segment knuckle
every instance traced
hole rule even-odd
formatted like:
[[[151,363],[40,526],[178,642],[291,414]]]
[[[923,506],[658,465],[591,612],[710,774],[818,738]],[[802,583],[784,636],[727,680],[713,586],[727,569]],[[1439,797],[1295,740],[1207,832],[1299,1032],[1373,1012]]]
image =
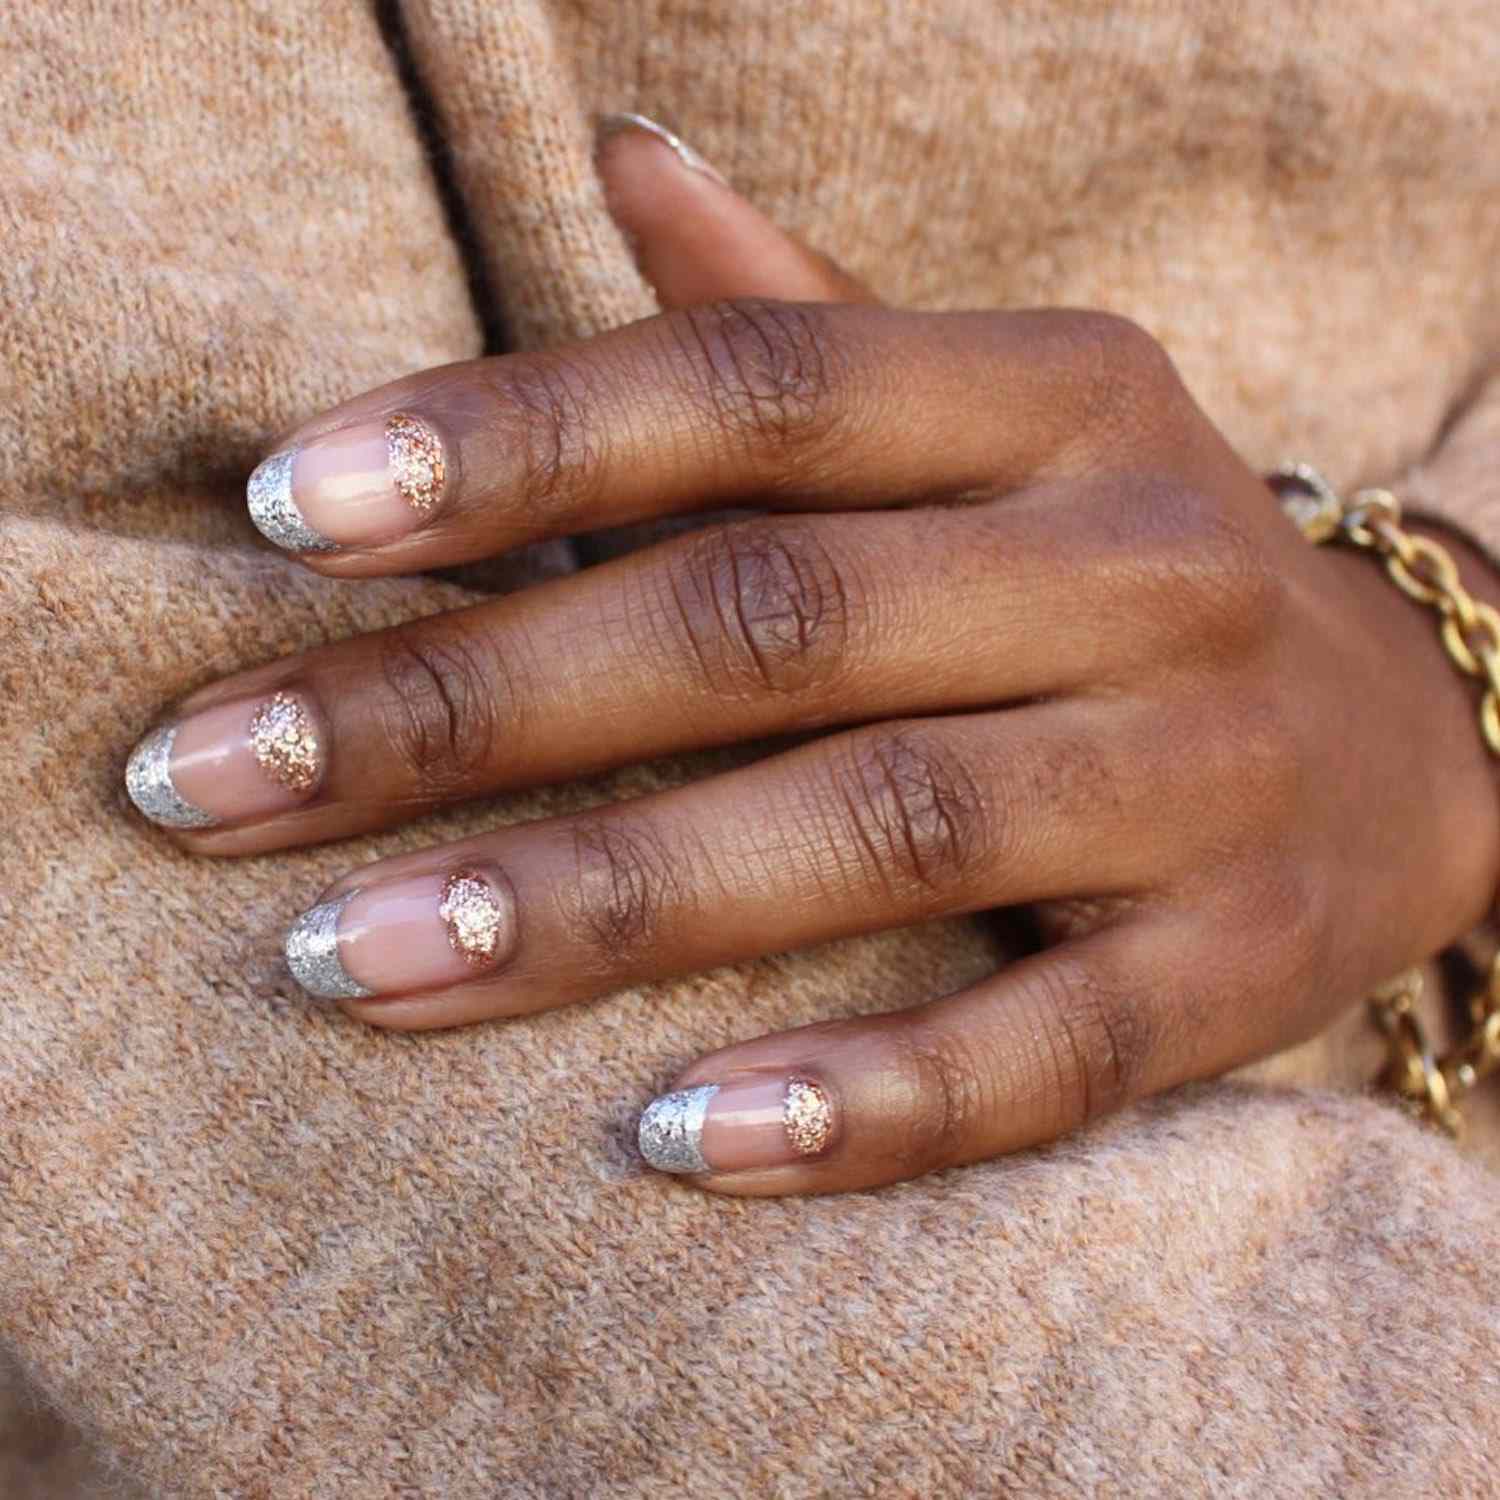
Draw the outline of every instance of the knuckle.
[[[1206,712],[1184,731],[1203,752],[1195,773],[1204,787],[1233,787],[1234,797],[1219,799],[1213,824],[1203,829],[1217,858],[1215,876],[1199,878],[1200,894],[1215,901],[1225,932],[1278,933],[1277,942],[1253,966],[1263,972],[1287,956],[1298,964],[1310,947],[1326,947],[1327,934],[1336,928],[1338,858],[1310,856],[1319,824],[1308,819],[1307,736],[1324,734],[1326,726],[1305,714],[1271,684],[1259,693],[1242,695],[1226,712]]]
[[[1280,994],[1308,992],[1310,979],[1321,967],[1324,956],[1330,952],[1329,933],[1336,925],[1332,915],[1335,905],[1327,875],[1283,846],[1262,856],[1261,867],[1242,887],[1236,898],[1243,917],[1237,927],[1245,934],[1246,972],[1256,977],[1257,986]],[[1275,931],[1278,939],[1269,952],[1249,935]]]
[[[1118,1108],[1138,1096],[1156,1045],[1150,1009],[1133,990],[1116,984],[1082,963],[1060,959],[1034,967],[1021,982],[1017,1005],[1040,1019],[1060,1129],[1072,1128]]]
[[[1311,1036],[1330,1019],[1330,997],[1340,994],[1346,971],[1340,937],[1342,907],[1337,877],[1309,862],[1295,840],[1277,839],[1268,847],[1251,848],[1228,863],[1215,879],[1194,889],[1188,910],[1199,935],[1186,940],[1212,942],[1210,960],[1182,967],[1167,1017],[1173,1054],[1190,1062],[1193,1077],[1229,1069],[1260,1053],[1280,1049]],[[1264,934],[1275,931],[1276,941],[1267,944]]]
[[[836,679],[846,659],[849,642],[851,583],[842,564],[836,561],[811,525],[747,523],[710,529],[688,540],[667,573],[675,612],[701,678],[715,698],[805,692]]]
[[[1163,817],[1162,809],[1173,809],[1168,826],[1175,830],[1173,868],[1198,870],[1200,883],[1211,889],[1208,871],[1226,870],[1232,890],[1241,890],[1308,829],[1304,718],[1272,680],[1255,689],[1231,681],[1205,693],[1187,694],[1179,703],[1154,705],[1135,743],[1134,758],[1146,771],[1134,778],[1130,806],[1134,815]],[[1192,747],[1191,757],[1182,755],[1183,745]]]
[[[841,358],[824,316],[811,307],[760,299],[738,299],[707,304],[677,314],[679,336],[702,367],[710,418],[724,431],[742,436],[757,447],[775,447],[785,459],[787,449],[827,439],[836,417],[834,396],[841,383]]]
[[[1283,696],[1271,690],[1257,695],[1242,694],[1224,720],[1229,733],[1228,753],[1234,760],[1229,774],[1243,801],[1247,839],[1268,842],[1277,832],[1292,830],[1302,821],[1300,806],[1305,787],[1305,766],[1296,726]]]
[[[602,973],[627,971],[660,946],[666,925],[685,902],[684,876],[677,857],[659,831],[644,822],[602,816],[580,822],[573,830],[574,880],[571,923]]]
[[[502,718],[512,718],[513,693],[499,654],[486,648],[477,634],[459,629],[445,629],[428,624],[389,631],[379,642],[379,667],[384,687],[378,717],[384,743],[393,758],[426,794],[440,797],[463,787],[494,760]]]
[[[1074,334],[1085,346],[1098,380],[1106,386],[1116,385],[1130,389],[1145,388],[1158,391],[1175,389],[1180,383],[1175,364],[1160,341],[1135,320],[1115,313],[1095,310],[1078,314]]]
[[[496,412],[502,413],[500,439],[520,472],[514,498],[534,520],[545,523],[587,508],[597,496],[598,482],[604,468],[603,431],[590,415],[598,406],[596,384],[601,377],[582,361],[563,354],[541,354],[490,365],[491,394]]]
[[[1083,395],[1087,404],[1090,447],[1116,453],[1139,444],[1143,436],[1158,433],[1178,420],[1190,403],[1175,364],[1160,341],[1132,319],[1104,311],[1090,310],[1067,314],[1064,335],[1077,369],[1083,372]]]
[[[844,812],[854,848],[863,855],[866,876],[891,892],[944,892],[961,885],[966,875],[980,863],[989,837],[989,810],[980,783],[957,750],[932,731],[910,728],[877,730],[852,739],[849,755],[834,769],[835,793]]]
[[[896,1134],[893,1147],[903,1169],[914,1171],[937,1170],[966,1161],[980,1121],[994,1117],[998,1104],[990,1077],[971,1049],[917,1019],[908,1018],[893,1028],[897,1047],[897,1075],[902,1081],[902,1095],[910,1102],[903,1115],[904,1129]]]
[[[1281,970],[1270,975],[1273,992],[1316,995],[1335,992],[1328,968],[1330,956],[1335,950],[1329,935],[1338,929],[1341,905],[1325,867],[1316,867],[1301,858],[1285,857],[1270,882],[1269,915],[1276,926],[1260,928],[1285,934]]]
[[[1168,480],[1147,480],[1139,493],[1119,496],[1119,503],[1131,505],[1136,517],[1128,543],[1131,567],[1142,585],[1146,609],[1159,637],[1176,651],[1206,656],[1221,664],[1228,657],[1263,646],[1289,603],[1288,584],[1261,544],[1215,495]]]

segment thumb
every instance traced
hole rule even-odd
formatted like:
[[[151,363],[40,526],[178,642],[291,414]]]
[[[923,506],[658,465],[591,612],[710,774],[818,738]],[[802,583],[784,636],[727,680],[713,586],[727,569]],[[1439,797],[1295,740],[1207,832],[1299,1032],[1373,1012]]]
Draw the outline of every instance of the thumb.
[[[597,166],[611,213],[632,244],[641,273],[654,288],[664,309],[729,297],[759,296],[789,301],[876,302],[870,290],[831,261],[788,235],[728,185],[720,174],[670,131],[640,115],[617,114],[604,117],[598,124]]]

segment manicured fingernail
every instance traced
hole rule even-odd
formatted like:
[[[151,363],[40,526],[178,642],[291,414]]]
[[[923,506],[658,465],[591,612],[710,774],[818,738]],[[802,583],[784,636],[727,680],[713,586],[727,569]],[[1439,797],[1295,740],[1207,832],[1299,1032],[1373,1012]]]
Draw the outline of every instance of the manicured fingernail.
[[[372,884],[311,908],[289,929],[285,949],[288,966],[300,985],[317,998],[335,999],[409,993],[455,985],[499,968],[514,950],[516,935],[514,904],[508,882],[494,869],[466,868],[446,874],[424,875]]]
[[[381,423],[362,424],[328,433],[265,459],[252,474],[247,489],[248,508],[255,525],[272,543],[293,552],[326,552],[345,547],[374,545],[395,539],[421,526],[436,511],[445,494],[450,468],[441,436],[428,423],[410,414],[396,413]]]
[[[604,115],[598,120],[597,139],[600,145],[615,135],[628,130],[644,131],[666,144],[689,169],[702,173],[727,187],[727,181],[714,167],[678,136],[660,124],[640,114],[622,112]]]
[[[833,1135],[833,1110],[828,1094],[820,1084],[803,1076],[787,1078],[745,1079],[722,1085],[703,1085],[670,1093],[653,1100],[641,1116],[638,1132],[640,1151],[649,1164],[666,1173],[730,1172],[786,1165],[822,1154]]]
[[[183,720],[155,728],[134,748],[126,769],[127,792],[135,806],[153,822],[172,828],[207,828],[282,812],[306,800],[322,779],[326,758],[326,737],[310,707],[296,694],[279,692],[267,698],[235,701],[196,713]]]

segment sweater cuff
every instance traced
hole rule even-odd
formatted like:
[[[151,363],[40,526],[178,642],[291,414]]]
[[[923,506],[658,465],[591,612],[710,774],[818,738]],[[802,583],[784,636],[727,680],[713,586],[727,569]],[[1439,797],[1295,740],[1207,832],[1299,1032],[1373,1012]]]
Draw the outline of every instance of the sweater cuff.
[[[1425,516],[1467,537],[1500,570],[1500,372],[1489,379],[1432,453],[1409,470],[1394,487],[1402,501],[1404,511],[1416,521]]]

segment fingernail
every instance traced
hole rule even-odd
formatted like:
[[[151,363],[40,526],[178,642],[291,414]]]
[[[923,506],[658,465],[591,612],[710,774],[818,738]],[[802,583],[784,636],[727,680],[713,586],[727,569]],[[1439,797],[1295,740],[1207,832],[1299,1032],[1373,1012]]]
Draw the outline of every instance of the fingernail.
[[[280,691],[267,698],[230,702],[151,730],[134,749],[126,768],[126,787],[133,804],[154,823],[173,828],[206,828],[282,812],[305,801],[321,781],[326,761],[326,737],[312,709],[297,695]]]
[[[711,1084],[680,1090],[654,1099],[641,1116],[638,1132],[640,1152],[652,1167],[670,1173],[730,1172],[786,1165],[822,1154],[833,1135],[833,1110],[828,1094],[820,1084],[803,1076],[786,1078],[746,1079],[723,1085]]]
[[[508,881],[495,869],[466,868],[446,874],[426,875],[371,884],[309,909],[293,924],[286,937],[285,954],[292,975],[307,992],[321,999],[364,998],[381,994],[401,994],[451,986],[499,968],[512,954],[516,938],[514,903]]]
[[[252,474],[247,487],[247,503],[253,523],[273,544],[293,552],[327,552],[344,547],[373,545],[396,539],[429,520],[444,498],[450,469],[442,437],[426,421],[406,413],[396,413],[379,423],[362,424],[328,433],[266,458]]]
[[[643,115],[626,112],[606,114],[599,119],[597,129],[597,140],[600,145],[619,133],[630,130],[639,130],[651,134],[669,147],[686,167],[703,174],[727,187],[729,183],[714,167],[678,136],[660,124]]]

